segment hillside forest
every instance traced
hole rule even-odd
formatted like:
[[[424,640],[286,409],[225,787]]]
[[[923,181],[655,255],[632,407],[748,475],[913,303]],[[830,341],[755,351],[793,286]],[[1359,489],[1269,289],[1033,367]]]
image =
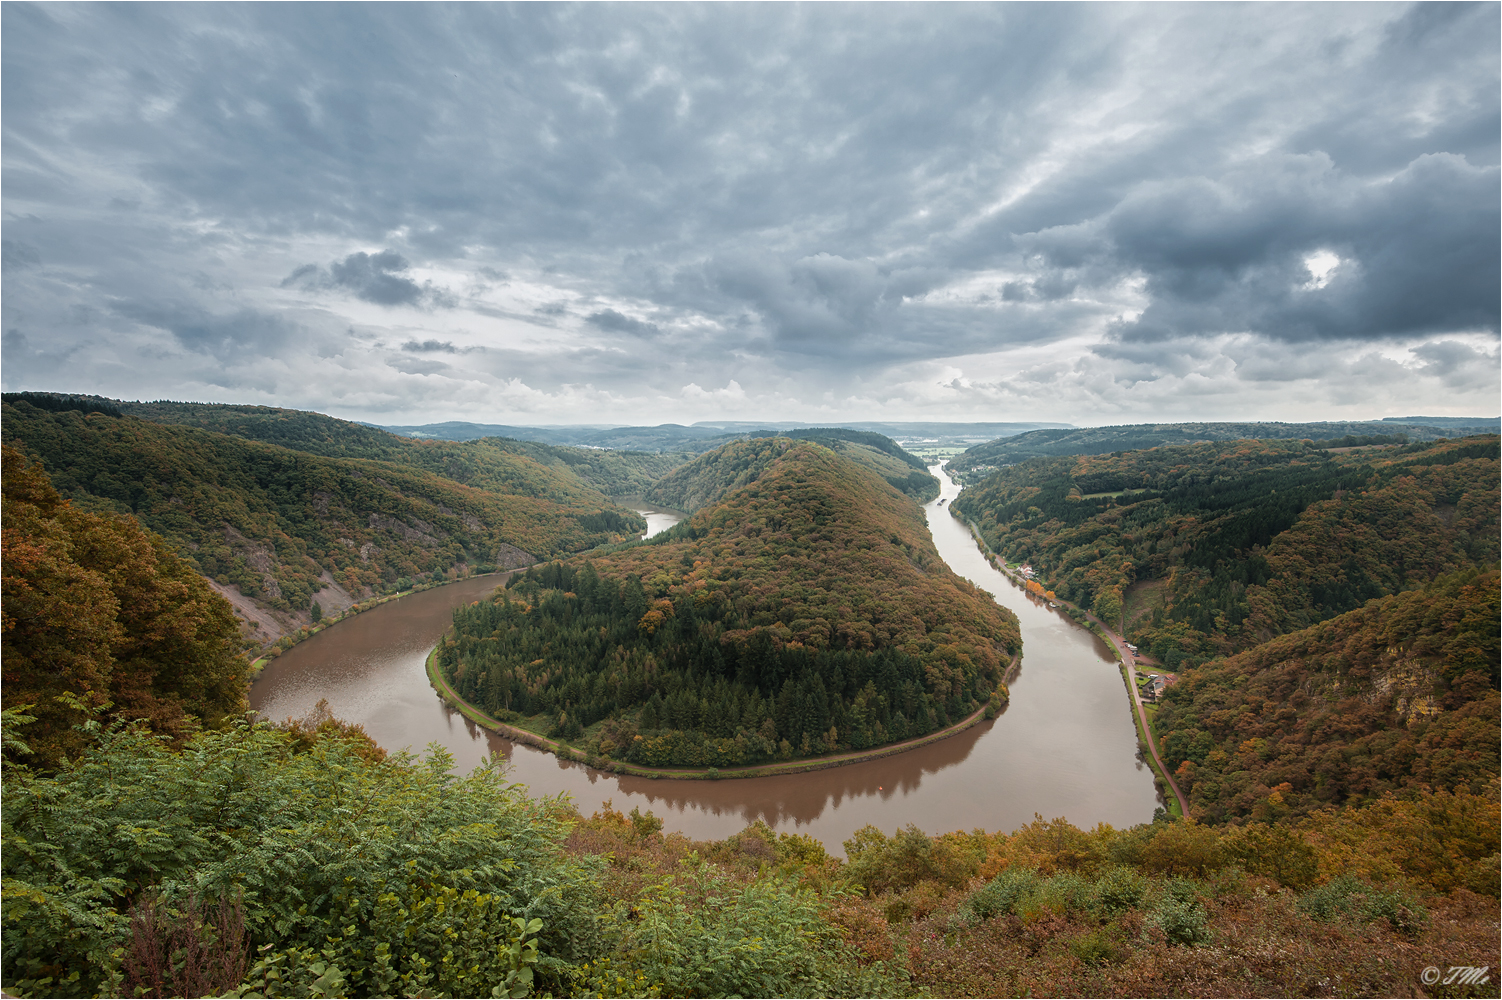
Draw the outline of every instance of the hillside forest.
[[[325,429],[355,435],[320,444],[310,438],[319,423],[293,420],[282,439],[331,454],[318,454],[190,426],[155,423],[128,415],[68,408],[43,409],[21,399],[3,404],[3,440],[42,461],[60,494],[80,509],[130,516],[165,539],[175,552],[251,618],[261,608],[272,625],[253,638],[267,644],[324,612],[341,610],[363,597],[470,573],[505,569],[627,538],[645,528],[639,515],[614,503],[568,470],[477,441],[461,460],[435,454],[414,462],[428,445],[418,442],[390,453],[395,460],[346,457],[347,452],[382,452],[360,444],[365,432],[398,441],[390,435],[325,417]]]
[[[959,721],[1005,697],[1004,674],[1021,643],[1015,617],[947,568],[937,555],[918,507],[877,474],[814,442],[764,437],[725,446],[696,460],[673,477],[712,496],[693,517],[650,541],[530,569],[494,599],[455,611],[455,633],[439,649],[439,665],[461,696],[502,720],[549,715],[551,734],[576,739],[593,726],[588,745],[599,754],[641,764],[725,767],[871,747],[919,736]]]

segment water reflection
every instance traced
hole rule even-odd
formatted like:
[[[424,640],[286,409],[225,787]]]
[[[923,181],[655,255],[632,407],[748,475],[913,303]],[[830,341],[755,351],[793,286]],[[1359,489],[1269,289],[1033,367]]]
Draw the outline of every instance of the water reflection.
[[[1150,772],[1136,759],[1136,738],[1125,688],[1108,649],[1091,634],[1040,604],[987,564],[964,526],[935,502],[926,508],[936,545],[949,565],[1018,613],[1022,628],[1025,668],[1011,681],[1012,701],[1004,716],[925,747],[863,763],[797,775],[713,781],[654,780],[596,771],[500,738],[445,706],[426,682],[423,659],[449,625],[451,608],[487,595],[500,578],[475,579],[404,598],[327,630],[277,659],[252,689],[252,704],[271,718],[300,715],[325,696],[336,714],[361,724],[387,749],[421,748],[436,741],[455,755],[457,769],[469,770],[492,752],[508,758],[511,778],[528,784],[535,794],[569,794],[586,815],[610,799],[617,809],[652,809],[674,829],[698,838],[723,838],[760,818],[778,830],[811,833],[833,850],[868,822],[889,831],[912,823],[931,833],[970,828],[1011,829],[1039,814],[1068,817],[1082,827],[1105,821],[1119,826],[1149,820],[1156,801]],[[948,501],[960,492],[936,466]]]
[[[644,539],[650,538],[657,534],[670,528],[683,520],[685,516],[683,512],[671,509],[637,502],[631,505],[631,509],[641,515],[646,519],[648,526],[646,533],[640,537]]]

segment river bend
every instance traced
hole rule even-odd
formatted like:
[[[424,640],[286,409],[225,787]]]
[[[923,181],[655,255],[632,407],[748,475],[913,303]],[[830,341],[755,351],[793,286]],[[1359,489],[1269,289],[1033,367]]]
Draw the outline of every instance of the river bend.
[[[1147,821],[1159,803],[1150,770],[1139,761],[1130,701],[1107,645],[991,568],[965,526],[947,511],[959,488],[936,466],[943,488],[940,499],[924,507],[936,546],[945,562],[1018,614],[1024,643],[1020,671],[1010,686],[1012,701],[1002,716],[935,744],[877,760],[795,775],[714,781],[648,779],[600,772],[506,740],[473,724],[442,702],[426,681],[423,660],[450,624],[451,608],[485,597],[502,577],[477,578],[404,597],[325,630],[272,661],[251,689],[251,705],[270,719],[304,715],[323,697],[337,716],[362,725],[384,748],[422,750],[431,742],[446,747],[464,772],[493,752],[509,758],[509,776],[539,795],[568,794],[586,815],[608,800],[618,809],[651,809],[669,828],[696,838],[724,838],[760,818],[779,831],[812,834],[833,851],[868,822],[889,833],[911,823],[932,834],[964,829],[1010,830],[1034,818],[1064,816],[1085,829],[1103,821],[1119,827]],[[672,525],[673,515],[654,510],[648,521],[652,534]]]

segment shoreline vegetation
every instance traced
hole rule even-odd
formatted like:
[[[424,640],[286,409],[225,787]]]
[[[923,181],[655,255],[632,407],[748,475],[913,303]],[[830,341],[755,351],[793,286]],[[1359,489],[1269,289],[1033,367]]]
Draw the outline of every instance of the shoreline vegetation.
[[[425,667],[430,683],[445,702],[469,720],[505,738],[605,772],[657,779],[708,780],[775,776],[823,770],[898,754],[948,738],[987,720],[988,706],[984,706],[955,724],[913,739],[869,749],[776,763],[715,768],[668,767],[656,768],[587,754],[568,743],[493,718],[458,695],[443,677],[437,663],[437,645],[425,659]],[[1017,653],[1010,662],[1005,675],[1013,677],[1021,654]]]
[[[1105,641],[1112,649],[1129,697],[1141,755],[1153,772],[1156,783],[1171,815],[1181,817],[1187,814],[1187,800],[1162,764],[1152,729],[1139,698],[1131,671],[1135,668],[1126,661],[1122,648],[1124,641],[1092,614],[1055,595],[1052,600],[1075,622]],[[963,520],[981,552],[993,567],[1015,582],[1025,585],[1026,581],[988,546],[975,523],[950,507],[948,509],[952,517]]]

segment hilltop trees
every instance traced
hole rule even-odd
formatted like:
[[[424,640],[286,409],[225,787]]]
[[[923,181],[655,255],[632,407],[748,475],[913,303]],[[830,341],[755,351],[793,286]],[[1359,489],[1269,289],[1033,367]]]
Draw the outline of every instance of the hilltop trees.
[[[731,444],[692,463],[680,479],[697,495],[719,497],[688,521],[648,542],[595,557],[530,569],[494,599],[455,612],[456,633],[440,649],[440,664],[461,695],[495,714],[556,715],[559,736],[605,721],[595,745],[605,752],[647,765],[725,766],[875,746],[921,735],[964,718],[990,699],[1020,641],[1015,617],[943,566],[915,506],[872,472],[812,443],[761,439]]]

